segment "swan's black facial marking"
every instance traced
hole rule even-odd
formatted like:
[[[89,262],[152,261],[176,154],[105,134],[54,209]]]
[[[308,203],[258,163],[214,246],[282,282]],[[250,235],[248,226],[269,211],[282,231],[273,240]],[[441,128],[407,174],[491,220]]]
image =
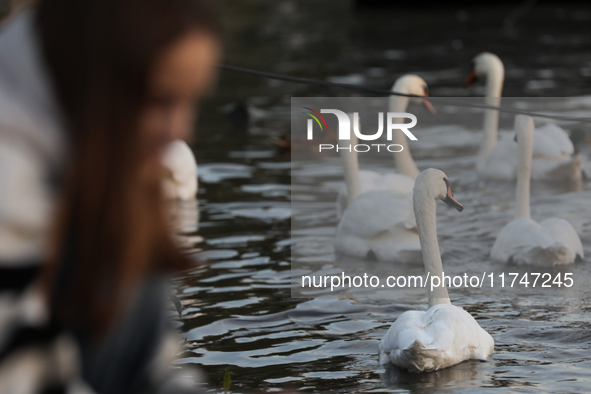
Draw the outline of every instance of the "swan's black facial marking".
[[[446,185],[447,192],[446,196],[442,201],[448,205],[456,209],[461,212],[464,208],[455,198],[451,190],[451,185],[449,180],[445,177],[443,179]]]
[[[426,97],[430,96],[429,95],[429,91],[427,85],[423,85],[423,95]]]

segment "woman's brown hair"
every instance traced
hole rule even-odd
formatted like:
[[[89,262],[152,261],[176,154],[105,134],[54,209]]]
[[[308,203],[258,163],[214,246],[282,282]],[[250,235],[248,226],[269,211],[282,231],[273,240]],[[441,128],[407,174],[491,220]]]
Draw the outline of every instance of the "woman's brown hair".
[[[139,118],[148,98],[149,77],[157,59],[169,47],[188,33],[195,32],[217,35],[218,30],[212,10],[202,1],[196,0],[40,0],[36,10],[36,23],[42,52],[56,96],[64,114],[70,159],[61,184],[52,248],[44,278],[53,317],[60,324],[92,334],[103,333],[121,310],[131,288],[142,278],[155,272],[187,269],[190,263],[177,249],[172,239],[160,189],[160,174],[153,172],[151,177],[141,176],[143,163],[142,138],[139,128]]]

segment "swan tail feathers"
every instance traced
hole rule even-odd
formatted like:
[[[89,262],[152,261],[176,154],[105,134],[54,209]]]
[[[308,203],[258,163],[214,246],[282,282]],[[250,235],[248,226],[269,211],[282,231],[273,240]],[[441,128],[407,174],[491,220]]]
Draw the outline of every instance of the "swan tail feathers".
[[[510,262],[527,265],[544,266],[553,266],[573,263],[575,259],[576,255],[563,245],[557,243],[550,246],[537,246],[516,254],[510,258]]]
[[[429,348],[419,340],[415,340],[410,346],[404,349],[395,349],[387,353],[383,352],[380,352],[380,364],[393,364],[401,368],[417,372],[425,372],[438,370],[445,364],[441,362],[441,352],[436,349]]]

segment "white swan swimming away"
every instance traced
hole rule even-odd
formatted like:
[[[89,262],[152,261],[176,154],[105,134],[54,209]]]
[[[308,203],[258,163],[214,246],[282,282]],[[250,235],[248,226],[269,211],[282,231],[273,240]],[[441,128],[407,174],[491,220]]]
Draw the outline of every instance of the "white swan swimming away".
[[[560,218],[550,218],[538,223],[530,218],[530,177],[534,135],[534,123],[531,117],[519,114],[514,121],[519,152],[519,168],[517,179],[515,218],[500,231],[491,251],[491,259],[497,262],[549,266],[573,263],[578,256],[584,257],[582,244],[578,235],[575,230],[569,222]]]
[[[188,200],[195,199],[198,187],[197,170],[197,165],[196,160],[190,148],[187,143],[181,140],[174,140],[165,149],[161,158],[165,173],[162,183],[165,198],[170,199]]]
[[[372,256],[380,261],[403,263],[410,263],[421,262],[422,258],[412,203],[412,188],[414,184],[413,179],[400,174],[387,174],[392,176],[392,183],[396,182],[396,175],[412,182],[411,190],[383,189],[379,189],[380,184],[374,185],[375,189],[362,192],[357,154],[353,149],[349,150],[343,149],[339,151],[345,172],[345,181],[348,193],[339,195],[337,202],[337,213],[342,206],[346,206],[338,224],[334,245],[337,253],[355,257],[363,259]],[[358,137],[352,132],[350,144],[355,145]],[[383,182],[386,177],[377,174],[378,179]],[[342,203],[343,199],[347,200],[346,205]]]
[[[393,190],[369,190],[362,194],[359,179],[357,156],[354,151],[341,150],[340,154],[345,170],[345,180],[348,192],[346,196],[348,200],[347,207],[339,221],[335,239],[335,249],[337,253],[356,257],[364,259],[371,255],[380,261],[406,263],[421,262],[420,246],[412,204],[412,193]],[[356,144],[356,138],[353,133],[351,143]]]
[[[402,193],[392,190],[373,190],[360,195],[351,203],[344,213],[339,222],[335,239],[335,249],[337,253],[364,259],[373,255],[377,260],[398,263],[420,263],[422,258],[419,239],[412,209],[412,193]]]
[[[494,340],[476,321],[471,315],[462,308],[451,304],[445,285],[431,289],[428,285],[429,310],[425,311],[407,311],[400,315],[382,339],[379,346],[379,364],[392,364],[404,369],[421,372],[433,371],[448,367],[470,359],[486,360],[493,353]],[[421,173],[416,180],[413,199],[424,263],[426,271],[432,277],[442,275],[443,269],[437,237],[436,222],[436,198],[461,211],[463,207],[453,197],[447,177],[441,170],[427,169]]]
[[[532,180],[580,180],[582,173],[582,165],[580,157],[574,154],[574,147],[567,133],[554,123],[547,123],[536,130],[534,135],[532,173]],[[488,179],[507,180],[515,180],[517,173],[517,146],[514,140],[512,132],[498,134],[498,111],[485,109],[483,126],[484,136],[477,161],[477,169],[480,175]],[[495,54],[484,52],[474,58],[471,72],[465,86],[469,86],[476,78],[486,78],[486,104],[500,106],[504,76],[504,67],[502,62]]]
[[[393,143],[402,145],[403,150],[393,154],[398,173],[391,173],[381,174],[375,171],[359,170],[357,158],[350,158],[349,167],[345,166],[345,177],[355,176],[347,173],[356,172],[360,188],[360,194],[373,190],[392,190],[404,193],[411,193],[414,186],[414,179],[418,176],[419,172],[410,152],[405,134],[397,132],[393,134]],[[421,78],[415,75],[408,74],[400,77],[396,80],[391,90],[398,93],[422,96],[428,96],[428,90],[426,82]],[[401,96],[391,96],[389,100],[389,112],[406,112],[410,100],[422,102],[431,113],[435,111],[428,101],[421,99],[411,99]],[[349,199],[347,195],[348,190],[341,190],[337,198],[337,217],[341,217],[347,206]],[[357,144],[352,140],[350,144]],[[350,116],[352,123],[354,117]],[[359,131],[362,128],[358,125]],[[352,153],[356,156],[357,152]]]

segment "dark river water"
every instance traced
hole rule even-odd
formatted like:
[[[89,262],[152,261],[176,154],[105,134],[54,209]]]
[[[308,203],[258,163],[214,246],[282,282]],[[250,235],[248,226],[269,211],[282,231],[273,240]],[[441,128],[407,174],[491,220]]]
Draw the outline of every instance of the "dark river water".
[[[291,190],[292,176],[311,177],[321,186],[341,178],[336,162],[321,171],[276,149],[273,141],[290,131],[290,97],[354,95],[348,91],[272,81],[226,71],[221,74],[218,91],[203,104],[198,129],[192,145],[199,164],[199,230],[193,231],[197,220],[190,210],[179,213],[188,230],[188,250],[196,262],[195,270],[175,280],[183,310],[178,324],[187,342],[180,363],[195,364],[207,374],[212,388],[219,387],[224,374],[231,371],[231,392],[362,392],[433,393],[505,391],[510,392],[591,392],[591,303],[587,284],[591,277],[591,269],[585,260],[570,267],[579,285],[573,295],[532,294],[526,297],[499,291],[450,291],[452,302],[467,309],[495,339],[495,356],[488,362],[468,362],[433,373],[414,374],[378,365],[378,342],[399,314],[410,309],[426,309],[426,293],[414,299],[362,299],[347,295],[313,299],[291,298]],[[462,89],[472,57],[485,49],[499,55],[507,67],[504,93],[508,96],[574,96],[591,94],[591,6],[538,3],[510,26],[506,19],[514,10],[514,5],[489,8],[417,8],[357,10],[348,1],[228,0],[219,2],[226,35],[225,63],[308,78],[388,88],[399,75],[413,72],[425,78],[433,97],[482,95],[482,88]],[[514,184],[480,181],[473,170],[476,145],[471,138],[442,152],[431,144],[413,151],[419,168],[444,167],[455,187],[456,198],[471,208],[458,215],[439,207],[438,218],[444,264],[451,261],[456,272],[499,269],[487,259],[497,231],[512,217]],[[550,214],[568,219],[579,232],[587,254],[591,257],[591,188],[586,184],[574,188],[555,184],[533,184],[532,189],[532,216],[544,218]],[[322,261],[330,251],[337,221],[332,203],[317,201],[318,216],[325,215],[317,241],[329,249],[310,249],[309,255]],[[584,153],[589,151],[583,137],[577,147]],[[583,134],[589,130],[577,124]]]

